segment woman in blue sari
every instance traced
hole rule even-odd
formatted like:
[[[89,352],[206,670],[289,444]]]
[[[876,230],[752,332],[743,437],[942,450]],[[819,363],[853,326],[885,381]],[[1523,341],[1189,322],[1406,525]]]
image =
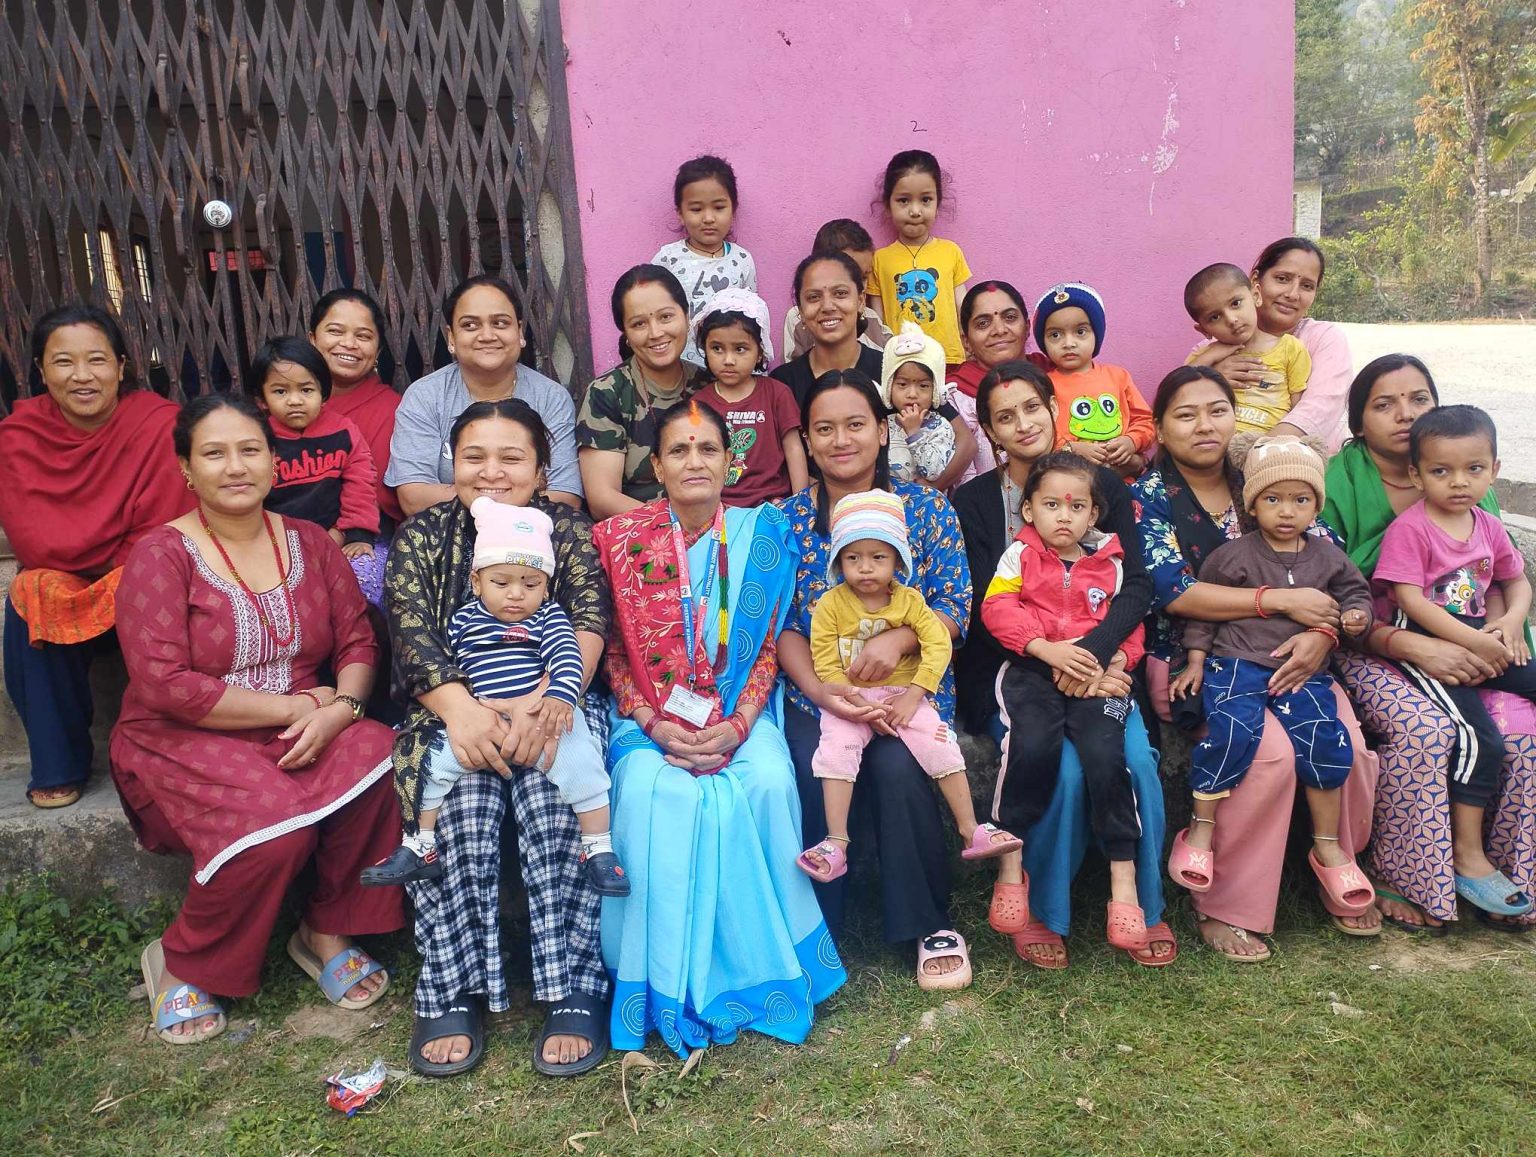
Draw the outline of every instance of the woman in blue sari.
[[[815,1007],[847,979],[809,881],[794,864],[801,846],[799,801],[778,703],[775,638],[791,603],[797,557],[790,547],[783,517],[775,508],[727,509],[721,503],[730,437],[723,419],[708,409],[682,403],[659,416],[653,465],[665,495],[597,526],[594,539],[614,589],[616,612],[605,663],[615,699],[609,754],[615,845],[632,882],[630,897],[605,901],[602,924],[604,961],[615,982],[611,1030],[615,1048],[640,1049],[653,1028],[681,1056],[694,1047],[731,1043],[743,1027],[798,1044],[810,1033]]]

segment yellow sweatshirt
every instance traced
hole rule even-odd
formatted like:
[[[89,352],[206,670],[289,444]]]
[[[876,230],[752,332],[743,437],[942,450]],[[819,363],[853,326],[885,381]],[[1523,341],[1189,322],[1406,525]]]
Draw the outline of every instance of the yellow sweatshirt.
[[[818,601],[812,613],[810,646],[817,677],[824,682],[847,683],[857,686],[918,686],[933,695],[951,661],[953,645],[947,628],[913,588],[893,582],[890,602],[878,611],[869,611],[844,582],[829,589]],[[866,642],[885,631],[907,626],[916,632],[921,647],[917,656],[905,656],[888,678],[880,681],[852,680],[847,674],[848,666],[857,658]]]

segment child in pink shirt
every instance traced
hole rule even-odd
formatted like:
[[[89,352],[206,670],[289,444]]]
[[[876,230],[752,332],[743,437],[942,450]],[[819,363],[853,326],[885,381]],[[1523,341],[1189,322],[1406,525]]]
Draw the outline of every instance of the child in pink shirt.
[[[1424,500],[1402,512],[1387,528],[1373,579],[1381,595],[1382,616],[1398,626],[1463,646],[1502,673],[1473,686],[1445,684],[1410,663],[1400,664],[1408,678],[1451,718],[1457,738],[1448,790],[1452,805],[1452,841],[1457,895],[1493,917],[1517,917],[1531,910],[1534,902],[1487,859],[1482,836],[1485,811],[1498,793],[1505,750],[1503,737],[1479,697],[1479,690],[1501,690],[1536,703],[1536,666],[1532,666],[1524,631],[1533,593],[1522,560],[1497,518],[1479,507],[1497,475],[1497,433],[1489,416],[1476,407],[1456,405],[1431,410],[1415,422],[1410,435],[1410,477]]]

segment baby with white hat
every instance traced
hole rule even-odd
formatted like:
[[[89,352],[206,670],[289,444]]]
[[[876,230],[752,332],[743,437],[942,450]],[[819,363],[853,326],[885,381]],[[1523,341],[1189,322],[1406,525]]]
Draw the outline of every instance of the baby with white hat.
[[[557,786],[563,802],[574,809],[581,832],[582,860],[589,881],[601,895],[628,896],[631,885],[611,845],[609,787],[603,754],[579,710],[584,665],[574,631],[564,609],[548,596],[556,567],[552,519],[538,508],[512,506],[481,496],[469,508],[477,529],[471,571],[472,597],[451,618],[448,637],[455,663],[469,678],[473,694],[480,700],[514,699],[534,693],[547,675],[549,681],[535,714],[549,738],[536,766]],[[436,850],[435,825],[441,802],[463,774],[476,770],[461,765],[444,734],[430,752],[421,778],[418,827],[389,858],[362,873],[362,883],[380,886],[440,878],[445,870]]]

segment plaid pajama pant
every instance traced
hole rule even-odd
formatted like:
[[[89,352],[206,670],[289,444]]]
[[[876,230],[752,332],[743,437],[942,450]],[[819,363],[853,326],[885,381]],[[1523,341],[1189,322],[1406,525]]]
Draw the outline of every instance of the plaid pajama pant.
[[[506,1011],[509,1000],[500,942],[501,827],[509,801],[517,828],[522,881],[528,892],[534,1000],[556,1003],[576,991],[607,997],[610,983],[601,961],[599,930],[600,899],[586,880],[580,861],[579,829],[572,808],[562,803],[557,789],[542,773],[524,769],[509,781],[490,771],[465,775],[443,802],[437,825],[438,846],[447,871],[441,880],[407,886],[416,909],[415,944],[423,962],[415,994],[416,1014],[426,1019],[443,1015],[461,995],[484,994],[491,1012]],[[607,751],[607,700],[588,694],[582,706],[602,749]]]

